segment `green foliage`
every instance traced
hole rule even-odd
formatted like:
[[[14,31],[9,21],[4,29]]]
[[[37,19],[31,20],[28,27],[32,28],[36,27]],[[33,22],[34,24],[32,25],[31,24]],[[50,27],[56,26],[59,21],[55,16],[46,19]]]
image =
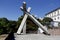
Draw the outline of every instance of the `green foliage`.
[[[50,28],[50,25],[49,27],[50,23],[54,20],[48,17],[46,17],[42,20],[42,24],[47,26],[47,28]]]
[[[6,26],[8,22],[9,22],[7,18],[0,18],[0,34],[4,33],[8,33],[6,31]]]
[[[0,18],[0,24],[4,26],[2,27],[6,27],[7,23],[9,22],[7,18]]]
[[[46,17],[42,20],[45,22],[49,22],[53,21],[51,18],[47,17]]]
[[[2,34],[9,33],[12,29],[16,29],[15,28],[17,24],[17,23],[18,22],[9,20],[6,18],[0,18],[0,34]]]
[[[34,22],[28,17],[26,21],[27,26],[26,24],[27,28],[26,26],[27,29],[26,30],[27,32],[31,31],[35,31],[39,28],[38,27],[35,23],[34,25]],[[17,28],[18,28],[23,18],[23,16],[22,16],[18,18],[17,24]]]
[[[45,17],[43,20],[43,25],[50,25],[50,22],[54,21],[50,18],[49,17]]]
[[[3,29],[0,29],[0,36],[3,32]]]
[[[18,18],[18,21],[15,21],[9,20],[6,18],[0,18],[0,34],[3,34],[8,33],[12,31],[16,32],[19,27],[19,26],[21,23],[24,16],[22,16]],[[26,21],[27,27],[26,31],[27,29],[27,32],[31,31],[35,31],[39,28],[38,27],[28,16],[28,19]],[[35,17],[41,24],[45,25],[49,25],[51,21],[54,21],[50,18],[45,18],[42,20],[38,19]]]
[[[27,20],[27,31],[35,31],[39,28],[38,27],[29,17]]]
[[[10,31],[14,30],[15,33],[17,31],[15,30],[17,25],[17,22],[15,21],[11,21],[11,19],[7,25],[7,29],[9,33]]]

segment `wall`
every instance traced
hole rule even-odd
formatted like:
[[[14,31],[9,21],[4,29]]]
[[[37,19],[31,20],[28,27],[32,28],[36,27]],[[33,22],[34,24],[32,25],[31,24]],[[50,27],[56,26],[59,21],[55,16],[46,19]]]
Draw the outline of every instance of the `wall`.
[[[60,35],[60,28],[53,28],[55,29],[50,29],[48,30],[51,35]]]

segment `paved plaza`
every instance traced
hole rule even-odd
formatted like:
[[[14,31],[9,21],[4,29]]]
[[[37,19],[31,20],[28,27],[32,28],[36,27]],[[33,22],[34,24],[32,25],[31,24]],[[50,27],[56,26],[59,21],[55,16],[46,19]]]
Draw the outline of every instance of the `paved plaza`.
[[[15,40],[60,40],[60,36],[58,35],[54,36],[50,35],[50,36],[42,34],[32,34],[20,35],[15,34]]]

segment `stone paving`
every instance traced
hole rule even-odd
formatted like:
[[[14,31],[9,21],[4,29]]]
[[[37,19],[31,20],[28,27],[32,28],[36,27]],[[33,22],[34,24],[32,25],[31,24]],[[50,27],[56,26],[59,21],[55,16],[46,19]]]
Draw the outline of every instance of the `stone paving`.
[[[15,34],[15,40],[60,40],[60,36],[55,35],[57,36],[54,36],[50,35],[50,36],[42,34],[32,34],[20,35]]]
[[[0,35],[0,40],[5,40],[5,38],[9,35],[7,34],[2,34],[4,35]]]

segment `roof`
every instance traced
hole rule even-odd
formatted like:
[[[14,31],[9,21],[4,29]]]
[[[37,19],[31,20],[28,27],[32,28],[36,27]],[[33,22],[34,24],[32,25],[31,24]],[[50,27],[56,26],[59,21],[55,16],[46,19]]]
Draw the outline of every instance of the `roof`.
[[[47,15],[59,9],[60,9],[60,7],[58,8],[57,8],[51,11],[44,15]]]

